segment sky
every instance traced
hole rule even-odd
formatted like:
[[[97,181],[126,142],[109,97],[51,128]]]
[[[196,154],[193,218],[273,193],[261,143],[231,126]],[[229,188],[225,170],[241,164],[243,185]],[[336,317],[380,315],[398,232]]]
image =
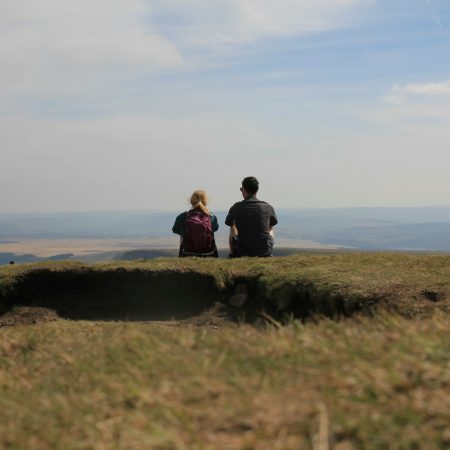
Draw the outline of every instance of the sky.
[[[280,207],[422,206],[450,204],[450,8],[449,0],[165,0],[0,0],[0,212],[42,212],[108,210],[184,210],[192,190],[203,189],[209,193],[211,209],[223,210],[241,199],[239,189],[243,177],[252,175],[260,179],[260,198]]]

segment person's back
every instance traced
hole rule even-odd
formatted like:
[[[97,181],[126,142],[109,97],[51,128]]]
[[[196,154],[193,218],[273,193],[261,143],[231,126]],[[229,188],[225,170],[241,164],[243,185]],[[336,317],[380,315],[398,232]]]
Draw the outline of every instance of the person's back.
[[[180,236],[180,250],[179,257],[189,256],[218,257],[217,248],[215,242],[214,233],[219,228],[217,219],[214,215],[210,213],[207,207],[207,197],[205,191],[195,191],[192,195],[190,201],[193,208],[177,216],[172,231]]]
[[[225,222],[230,228],[230,256],[272,256],[272,251],[274,242],[273,237],[273,228],[278,222],[273,206],[256,198],[256,194],[259,188],[259,184],[256,178],[252,177],[248,177],[243,180],[241,190],[244,200],[233,205],[230,209]]]

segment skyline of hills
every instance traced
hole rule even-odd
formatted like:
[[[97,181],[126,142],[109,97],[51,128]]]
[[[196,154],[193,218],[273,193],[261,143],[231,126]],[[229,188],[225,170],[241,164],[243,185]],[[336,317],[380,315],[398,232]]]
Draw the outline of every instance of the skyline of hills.
[[[283,243],[283,247],[298,247],[298,241],[309,241],[323,245],[366,250],[415,250],[450,251],[450,206],[437,207],[373,208],[309,208],[281,209],[277,211],[279,222],[276,228],[276,238]],[[100,211],[92,212],[22,214],[0,213],[0,253],[3,244],[10,242],[37,239],[136,239],[159,240],[174,237],[171,230],[177,212]],[[220,228],[216,235],[218,241],[225,242],[228,230],[224,223],[226,212],[219,210],[216,214],[220,224]]]

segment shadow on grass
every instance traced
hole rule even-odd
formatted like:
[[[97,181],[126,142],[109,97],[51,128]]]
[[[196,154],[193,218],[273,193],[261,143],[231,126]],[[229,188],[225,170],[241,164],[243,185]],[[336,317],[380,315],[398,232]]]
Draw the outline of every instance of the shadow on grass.
[[[204,320],[212,323],[217,319],[254,324],[295,319],[306,322],[319,316],[338,319],[360,314],[373,315],[380,306],[409,317],[430,314],[437,309],[448,310],[448,302],[445,292],[417,286],[411,289],[403,284],[389,290],[379,288],[366,291],[359,289],[337,289],[333,284],[322,283],[306,278],[270,284],[271,279],[264,279],[259,273],[242,275],[234,274],[225,279],[226,286],[220,285],[214,275],[183,268],[152,270],[145,268],[99,268],[67,266],[53,270],[49,268],[36,268],[23,272],[7,283],[0,284],[0,325],[33,321],[32,314],[40,308],[49,312],[49,316],[77,320],[165,321],[172,320],[180,321],[205,315],[196,322]],[[243,308],[223,307],[229,302],[243,293],[246,298]],[[23,308],[19,314],[15,314],[16,308]],[[222,308],[214,308],[218,303]],[[212,317],[215,310],[216,318]]]
[[[117,320],[138,321],[161,320],[180,320],[199,315],[206,310],[211,308],[216,302],[224,300],[224,292],[220,292],[213,277],[190,272],[169,271],[159,272],[150,272],[142,270],[129,271],[121,269],[103,272],[86,270],[56,272],[48,270],[37,270],[29,273],[18,282],[14,294],[7,303],[9,309],[13,306],[29,306],[49,308],[55,311],[59,317],[74,320]]]

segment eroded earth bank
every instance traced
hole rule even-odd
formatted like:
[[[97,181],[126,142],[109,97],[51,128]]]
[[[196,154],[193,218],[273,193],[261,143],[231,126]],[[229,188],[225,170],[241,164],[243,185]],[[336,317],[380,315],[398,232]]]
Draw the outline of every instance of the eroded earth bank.
[[[431,314],[436,310],[448,311],[450,295],[450,257],[435,255],[353,253],[351,254],[307,255],[268,259],[216,260],[191,259],[187,260],[172,259],[143,261],[130,263],[85,265],[71,262],[6,266],[0,269],[0,326],[30,324],[58,319],[108,321],[156,321],[182,325],[217,326],[246,322],[259,323],[279,323],[293,318],[304,320],[321,317],[341,318],[359,314],[372,314],[381,307],[408,317]]]

